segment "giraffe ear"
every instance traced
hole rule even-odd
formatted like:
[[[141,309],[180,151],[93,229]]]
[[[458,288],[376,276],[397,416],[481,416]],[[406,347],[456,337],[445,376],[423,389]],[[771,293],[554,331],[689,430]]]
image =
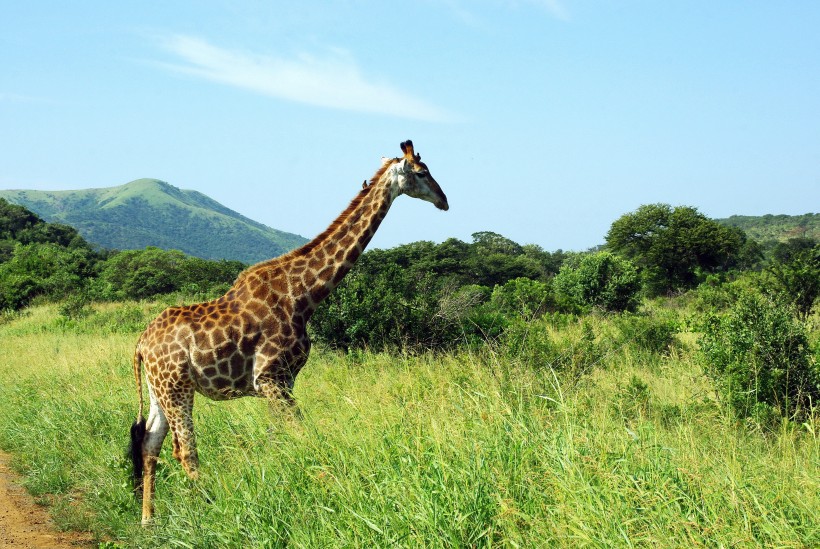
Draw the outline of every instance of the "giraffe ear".
[[[414,160],[414,149],[413,144],[411,140],[404,141],[400,145],[401,149],[404,154],[404,157],[410,160]]]

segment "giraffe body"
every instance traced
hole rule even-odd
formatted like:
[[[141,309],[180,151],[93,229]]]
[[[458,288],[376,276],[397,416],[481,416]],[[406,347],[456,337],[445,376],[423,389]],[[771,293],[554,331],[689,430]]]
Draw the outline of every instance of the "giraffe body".
[[[364,250],[396,197],[403,194],[429,201],[444,210],[449,208],[445,195],[413,149],[412,142],[402,143],[403,157],[383,160],[382,166],[342,213],[324,232],[300,248],[280,257],[257,264],[244,271],[225,295],[213,301],[165,309],[144,331],[137,344],[134,357],[134,371],[140,400],[138,417],[132,432],[135,480],[142,487],[144,524],[150,521],[153,511],[156,462],[163,442],[170,429],[173,440],[173,454],[191,478],[197,478],[198,462],[192,415],[195,392],[217,401],[251,395],[292,403],[291,392],[296,376],[307,361],[310,349],[306,326],[317,305],[338,285]],[[143,400],[141,376],[143,368],[146,375],[150,405],[147,420],[142,417]]]

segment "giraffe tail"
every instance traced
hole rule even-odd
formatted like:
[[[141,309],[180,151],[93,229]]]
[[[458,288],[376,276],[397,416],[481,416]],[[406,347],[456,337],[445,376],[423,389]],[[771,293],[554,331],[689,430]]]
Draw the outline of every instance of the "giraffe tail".
[[[130,443],[128,452],[133,464],[133,483],[135,494],[139,498],[143,479],[143,471],[144,465],[142,452],[143,442],[146,431],[146,421],[143,416],[143,396],[141,376],[142,362],[142,358],[138,345],[134,355],[134,370],[135,380],[139,397],[139,407],[136,421],[132,424],[130,432]]]

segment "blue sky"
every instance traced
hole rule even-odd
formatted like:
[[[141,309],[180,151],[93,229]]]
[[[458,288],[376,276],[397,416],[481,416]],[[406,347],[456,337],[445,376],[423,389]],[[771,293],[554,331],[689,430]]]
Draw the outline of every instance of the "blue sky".
[[[820,200],[820,2],[482,0],[271,2],[254,1],[144,2],[3,2],[0,8],[0,188],[56,190],[116,186],[141,177],[156,177],[181,188],[199,190],[242,214],[276,228],[311,237],[323,230],[379,166],[381,156],[398,156],[400,141],[410,138],[450,199],[450,212],[403,196],[396,202],[371,246],[386,247],[417,240],[439,241],[487,230],[549,249],[581,250],[600,244],[613,220],[645,203],[695,206],[707,216],[818,213]]]

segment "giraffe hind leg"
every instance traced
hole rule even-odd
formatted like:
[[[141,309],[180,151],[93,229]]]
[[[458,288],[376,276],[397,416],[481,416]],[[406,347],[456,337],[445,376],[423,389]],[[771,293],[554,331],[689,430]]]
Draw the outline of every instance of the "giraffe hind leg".
[[[150,521],[153,514],[153,501],[155,493],[156,473],[156,466],[163,442],[169,430],[169,425],[165,415],[160,406],[149,383],[150,407],[141,448],[144,471],[142,476],[143,490],[142,513],[142,524],[147,525]]]
[[[192,389],[182,388],[176,388],[168,391],[161,401],[162,406],[172,433],[173,449],[173,457],[179,461],[188,476],[193,479],[198,478],[199,461],[196,446],[192,414],[194,394]]]
[[[146,430],[146,421],[144,418],[138,421],[135,421],[130,430],[130,443],[128,453],[132,461],[133,467],[133,487],[136,496],[139,497],[143,486],[143,481],[144,463],[142,451]]]

